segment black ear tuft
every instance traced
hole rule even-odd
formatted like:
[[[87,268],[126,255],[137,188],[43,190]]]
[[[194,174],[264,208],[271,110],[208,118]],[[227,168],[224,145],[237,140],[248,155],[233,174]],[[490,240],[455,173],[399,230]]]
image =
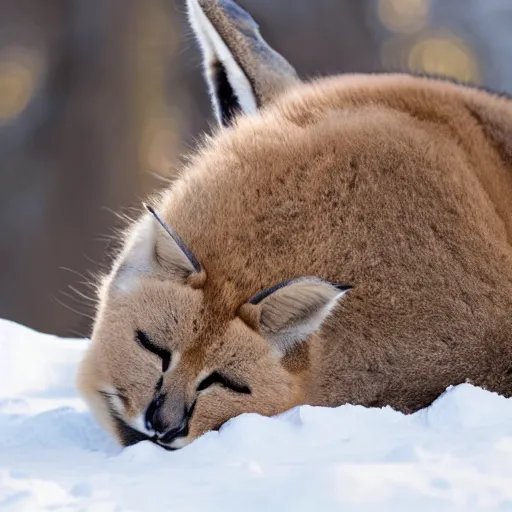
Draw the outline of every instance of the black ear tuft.
[[[189,249],[184,242],[179,236],[160,216],[154,209],[153,207],[149,205],[144,203],[144,206],[171,238],[183,255],[188,261],[191,266],[191,270],[197,273],[201,272],[202,268],[200,264],[194,255]]]
[[[298,283],[302,281],[319,280],[315,277],[308,276],[294,279],[289,279],[281,282],[275,285],[260,292],[249,299],[248,303],[255,305],[259,304],[264,299],[280,289],[285,287],[293,283]],[[328,284],[342,292],[350,291],[353,287],[350,285],[340,284],[328,281],[323,281]]]

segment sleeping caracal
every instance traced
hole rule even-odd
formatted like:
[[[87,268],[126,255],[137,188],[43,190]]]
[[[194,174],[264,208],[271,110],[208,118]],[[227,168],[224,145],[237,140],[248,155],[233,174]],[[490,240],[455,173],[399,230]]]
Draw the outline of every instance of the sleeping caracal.
[[[101,286],[93,339],[79,371],[79,388],[101,423],[125,445],[148,439],[168,449],[179,448],[242,412],[272,415],[300,404],[335,406],[346,403],[392,407],[409,413],[431,403],[447,386],[467,381],[510,396],[512,390],[512,101],[484,91],[437,80],[401,75],[339,76],[302,83],[289,63],[266,44],[251,17],[231,0],[188,0],[189,18],[203,52],[206,75],[220,129],[207,141],[181,175],[128,230],[124,247]]]

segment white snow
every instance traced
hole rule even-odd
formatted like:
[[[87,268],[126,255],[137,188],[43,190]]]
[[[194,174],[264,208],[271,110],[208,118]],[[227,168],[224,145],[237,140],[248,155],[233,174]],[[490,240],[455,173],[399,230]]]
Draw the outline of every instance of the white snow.
[[[147,442],[122,450],[96,425],[74,390],[74,371],[88,341],[58,338],[38,333],[10,322],[0,320],[0,510],[36,512],[48,510],[109,512],[134,511],[238,511],[401,511],[512,510],[512,401],[467,384],[450,389],[430,407],[413,415],[405,416],[388,408],[371,410],[356,406],[344,406],[334,409],[303,406],[272,419],[249,414],[231,420],[218,432],[210,432],[181,451],[167,452]]]

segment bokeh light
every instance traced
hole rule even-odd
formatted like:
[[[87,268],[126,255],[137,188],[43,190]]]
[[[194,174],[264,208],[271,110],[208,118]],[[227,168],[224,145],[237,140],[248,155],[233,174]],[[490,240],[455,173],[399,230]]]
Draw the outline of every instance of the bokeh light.
[[[381,44],[381,61],[385,69],[392,71],[402,71],[448,77],[461,82],[477,84],[481,81],[477,55],[464,40],[451,32],[429,26],[431,6],[430,0],[378,0],[378,17],[384,27],[395,34]]]
[[[430,8],[430,0],[379,0],[378,5],[378,15],[383,25],[389,30],[393,32],[404,33],[413,33],[423,28],[428,23]]]
[[[452,34],[451,33],[422,37],[410,48],[407,63],[409,70],[413,72],[420,72],[435,75],[443,76],[455,79],[461,82],[472,83],[478,83],[480,80],[479,68],[476,56],[472,50],[463,40]]]
[[[20,47],[10,47],[3,50],[0,54],[0,123],[5,123],[14,119],[20,115],[28,105],[36,90],[38,85],[42,66],[42,59],[39,52]]]

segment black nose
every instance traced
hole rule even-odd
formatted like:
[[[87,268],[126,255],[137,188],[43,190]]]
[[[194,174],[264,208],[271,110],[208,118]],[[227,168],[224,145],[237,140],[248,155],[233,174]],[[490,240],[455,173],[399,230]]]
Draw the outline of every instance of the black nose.
[[[160,395],[151,402],[146,411],[145,418],[146,428],[149,430],[154,430],[157,434],[156,438],[160,443],[167,444],[171,443],[175,438],[188,435],[188,425],[189,415],[185,409],[183,417],[179,426],[171,428],[166,420],[161,406],[165,399],[165,395]]]
[[[167,430],[167,426],[162,416],[160,407],[163,402],[165,397],[162,394],[153,400],[148,407],[145,414],[145,422],[147,430],[153,430],[158,433],[162,433]]]

